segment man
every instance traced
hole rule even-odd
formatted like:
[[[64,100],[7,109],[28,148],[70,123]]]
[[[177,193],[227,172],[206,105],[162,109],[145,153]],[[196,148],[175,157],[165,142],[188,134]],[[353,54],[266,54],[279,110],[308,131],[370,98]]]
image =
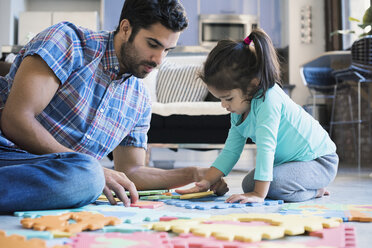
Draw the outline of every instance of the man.
[[[203,171],[194,167],[166,171],[154,168],[145,167],[145,152],[151,113],[149,94],[138,78],[143,78],[154,68],[160,64],[168,51],[175,47],[181,31],[187,26],[187,21],[183,8],[177,0],[125,0],[118,27],[115,32],[94,32],[78,27],[68,22],[57,24],[43,31],[23,48],[15,60],[8,75],[0,78],[0,212],[8,212],[24,210],[78,207],[91,203],[103,192],[114,205],[112,190],[127,206],[139,198],[136,190],[173,188],[197,181],[201,178]],[[97,160],[113,151],[115,170],[103,169]],[[224,194],[227,190],[226,184],[222,181],[215,186],[216,191]],[[125,189],[129,191],[131,196],[129,201]]]

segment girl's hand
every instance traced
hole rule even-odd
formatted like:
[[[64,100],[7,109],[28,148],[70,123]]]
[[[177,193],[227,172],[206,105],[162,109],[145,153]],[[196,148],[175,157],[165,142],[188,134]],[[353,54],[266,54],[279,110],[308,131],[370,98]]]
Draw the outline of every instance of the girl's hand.
[[[240,194],[235,194],[229,197],[225,202],[230,203],[238,202],[244,204],[242,203],[255,202],[263,202],[264,200],[264,198],[263,198],[254,192],[248,192],[250,193]]]
[[[175,190],[176,193],[183,194],[195,193],[200,192],[204,192],[210,189],[211,185],[212,184],[208,181],[204,179],[200,181],[195,183],[195,186],[189,189],[183,189],[185,190],[179,189]]]

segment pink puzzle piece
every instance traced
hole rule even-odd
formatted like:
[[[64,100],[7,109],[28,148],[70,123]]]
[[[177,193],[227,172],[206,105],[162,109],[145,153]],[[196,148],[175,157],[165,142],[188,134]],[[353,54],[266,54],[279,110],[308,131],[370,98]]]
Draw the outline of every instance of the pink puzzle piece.
[[[218,240],[213,237],[208,238],[195,236],[191,234],[187,233],[188,234],[180,234],[178,237],[172,238],[171,242],[174,247],[175,248],[187,248],[191,247],[204,248],[245,248],[250,246],[253,244],[248,244],[243,242],[235,241],[224,241]]]
[[[162,232],[155,233],[145,232],[138,232],[129,234],[117,233],[80,233],[75,237],[70,239],[74,242],[69,245],[74,248],[97,247],[120,247],[143,248],[153,247],[162,248],[188,248],[192,247],[203,248],[231,248],[258,247],[262,244],[274,244],[274,245],[286,247],[286,243],[292,245],[297,244],[302,244],[310,247],[323,246],[328,246],[341,248],[355,248],[356,246],[354,228],[344,225],[338,227],[323,229],[322,231],[312,232],[309,235],[320,238],[304,242],[299,240],[298,242],[294,241],[266,241],[250,243],[235,241],[224,241],[218,240],[213,237],[208,238],[195,236],[191,234],[181,234],[177,237],[170,238],[168,233]],[[262,222],[254,222],[250,225],[262,225]]]
[[[146,208],[149,208],[151,209],[158,208],[164,205],[164,203],[163,202],[151,201],[137,201],[137,203],[133,204],[133,203],[129,206],[133,207]]]
[[[120,247],[143,248],[151,248],[155,247],[160,248],[174,248],[169,242],[169,238],[168,234],[163,232],[158,233],[138,232],[136,233],[127,234],[117,233],[80,233],[75,237],[71,238],[74,243],[68,244],[75,248],[98,247]]]
[[[300,244],[305,245],[309,247],[322,247],[353,248],[357,248],[356,243],[354,227],[340,225],[339,227],[323,229],[322,231],[312,232],[308,235],[320,238],[309,241],[304,242],[292,240],[291,242],[285,241],[265,241],[249,243],[236,241],[231,242],[218,240],[213,237],[208,238],[195,236],[189,233],[185,234],[181,234],[177,237],[171,239],[171,242],[174,246],[174,248],[186,248],[190,247],[205,248],[236,248],[259,247],[263,244],[273,244],[273,247],[286,247],[286,244],[291,245]]]
[[[307,245],[316,246],[324,245],[338,247],[353,248],[357,247],[356,244],[355,231],[354,227],[343,225],[338,226],[340,227],[324,229],[320,231],[312,232],[309,235],[321,238],[318,240],[310,241],[306,242]]]

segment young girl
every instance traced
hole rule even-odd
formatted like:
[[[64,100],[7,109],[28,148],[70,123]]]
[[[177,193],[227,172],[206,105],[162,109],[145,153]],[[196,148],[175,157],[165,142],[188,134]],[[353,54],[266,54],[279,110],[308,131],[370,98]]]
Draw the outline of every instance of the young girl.
[[[336,176],[338,164],[338,157],[336,153],[336,147],[327,133],[316,120],[290,99],[282,89],[280,82],[280,73],[277,55],[270,39],[262,29],[255,29],[244,41],[238,42],[226,40],[220,41],[208,56],[204,66],[204,70],[200,76],[207,85],[210,92],[221,101],[222,106],[231,112],[231,125],[225,145],[222,151],[211,167],[207,171],[203,180],[197,182],[193,188],[176,191],[182,194],[209,190],[214,190],[214,184],[222,177],[228,175],[238,160],[249,137],[257,145],[256,167],[244,179],[242,183],[244,194],[234,194],[228,198],[226,202],[262,202],[266,197],[294,202],[307,200],[328,194],[325,188]]]

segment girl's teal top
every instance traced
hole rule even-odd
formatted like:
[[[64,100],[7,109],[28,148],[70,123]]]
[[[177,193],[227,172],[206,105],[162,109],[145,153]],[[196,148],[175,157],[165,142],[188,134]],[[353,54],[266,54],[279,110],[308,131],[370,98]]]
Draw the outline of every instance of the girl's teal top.
[[[251,102],[251,109],[246,119],[242,122],[242,116],[231,112],[231,125],[225,145],[222,151],[215,161],[212,166],[218,169],[226,175],[230,172],[239,159],[248,137],[257,145],[256,163],[254,179],[262,181],[272,181],[273,175],[273,167],[291,161],[309,161],[328,154],[334,153],[337,148],[327,133],[318,122],[301,107],[291,100],[287,94],[276,84],[266,92],[265,99],[256,97]]]

